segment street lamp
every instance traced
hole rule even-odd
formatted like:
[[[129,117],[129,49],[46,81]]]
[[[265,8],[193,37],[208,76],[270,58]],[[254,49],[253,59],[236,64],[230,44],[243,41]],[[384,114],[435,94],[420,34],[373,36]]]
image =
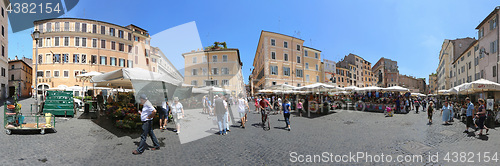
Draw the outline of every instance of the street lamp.
[[[39,63],[38,56],[38,41],[40,38],[40,33],[37,28],[36,30],[35,28],[35,32],[34,30],[32,38],[36,41],[35,48],[36,48],[35,55],[35,64],[36,62],[35,69],[36,74],[35,77],[35,95],[36,93],[35,100],[35,112],[38,113],[38,83],[38,64]]]

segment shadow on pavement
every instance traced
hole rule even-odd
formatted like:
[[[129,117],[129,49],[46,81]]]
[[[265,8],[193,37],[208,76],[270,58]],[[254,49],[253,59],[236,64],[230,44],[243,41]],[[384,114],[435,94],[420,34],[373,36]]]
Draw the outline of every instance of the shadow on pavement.
[[[478,138],[479,139],[484,141],[488,141],[489,137],[486,135],[479,135]]]
[[[79,119],[97,119],[97,113],[95,112],[91,112],[85,113],[85,112],[81,114],[80,115],[78,118]]]
[[[128,136],[132,138],[133,139],[139,138],[141,134],[142,131],[139,126],[136,130],[128,131],[130,130],[126,130],[126,131],[115,127],[113,124],[112,120],[104,117],[99,118],[90,120],[93,122],[97,125],[111,133],[118,137]]]

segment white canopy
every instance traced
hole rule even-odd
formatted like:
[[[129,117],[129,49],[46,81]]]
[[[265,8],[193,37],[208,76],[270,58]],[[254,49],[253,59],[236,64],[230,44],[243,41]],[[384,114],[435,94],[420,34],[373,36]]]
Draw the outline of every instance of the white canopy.
[[[76,77],[79,78],[90,77],[90,78],[94,76],[101,75],[104,73],[92,71],[87,73],[77,75]]]
[[[451,95],[450,90],[438,90],[437,94],[440,95],[450,95],[450,93]]]
[[[469,83],[465,83],[458,87],[458,91],[461,92],[468,94],[485,91],[500,91],[500,84],[484,79],[480,79]]]
[[[209,91],[205,90],[198,88],[192,88],[192,93],[199,94],[208,94],[208,92]]]
[[[282,84],[278,85],[274,85],[267,88],[265,89],[274,90],[293,90],[297,88],[297,87],[291,85],[285,84]]]
[[[370,87],[359,88],[354,91],[378,91],[383,89],[383,88],[375,86],[368,86]]]
[[[92,82],[98,87],[105,87],[129,89],[134,89],[135,95],[144,94],[147,96],[154,105],[159,105],[165,98],[172,99],[176,88],[182,85],[183,80],[179,80],[174,78],[169,75],[162,74],[154,72],[139,68],[124,68],[116,70],[101,75],[97,75],[92,77]]]
[[[360,88],[357,88],[359,87],[354,86],[351,86],[343,88],[347,91],[355,91]]]
[[[405,92],[409,91],[409,89],[398,86],[394,86],[386,88],[385,88],[382,90],[393,92]]]
[[[335,86],[322,83],[317,83],[309,85],[308,85],[301,87],[297,88],[297,90],[308,91],[314,90],[319,91],[330,91],[328,90],[336,91],[343,90],[345,89],[341,88]]]
[[[229,93],[229,90],[218,87],[210,86],[205,86],[207,87],[198,88],[201,90],[216,92],[222,92]]]

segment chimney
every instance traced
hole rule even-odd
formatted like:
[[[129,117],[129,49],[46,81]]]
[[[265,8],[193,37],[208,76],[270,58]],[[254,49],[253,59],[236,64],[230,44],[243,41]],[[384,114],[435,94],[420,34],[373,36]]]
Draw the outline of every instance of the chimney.
[[[15,57],[15,60],[18,60],[17,54]]]

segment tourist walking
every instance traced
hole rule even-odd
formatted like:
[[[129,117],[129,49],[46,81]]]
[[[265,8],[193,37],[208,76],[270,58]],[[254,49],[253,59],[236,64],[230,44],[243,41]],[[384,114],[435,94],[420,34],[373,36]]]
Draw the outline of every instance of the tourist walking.
[[[449,124],[449,121],[450,119],[452,106],[450,105],[449,101],[445,101],[444,106],[442,108],[441,113],[442,117],[442,121],[446,122],[445,123],[445,124]]]
[[[243,128],[245,128],[245,122],[247,121],[246,119],[247,115],[247,111],[245,110],[249,109],[248,102],[243,98],[243,94],[240,93],[239,95],[238,104],[238,110],[240,117],[241,122],[240,126]]]
[[[260,100],[260,97],[258,96],[256,96],[254,100],[255,100],[255,105],[254,103],[255,107],[255,112],[257,112],[258,114],[260,106],[259,104]]]
[[[227,106],[224,105],[224,103],[223,99],[217,96],[214,102],[215,106],[215,113],[217,118],[219,130],[219,135],[224,135],[226,134],[227,122],[226,124],[227,119],[225,115]]]
[[[139,111],[140,115],[141,115],[142,127],[143,131],[141,135],[141,139],[138,149],[133,151],[134,156],[135,155],[140,154],[144,152],[146,145],[146,139],[149,134],[154,145],[154,148],[150,149],[152,150],[157,150],[161,147],[160,146],[156,137],[153,131],[153,118],[156,112],[155,108],[153,106],[149,100],[147,99],[146,95],[142,94],[141,96],[140,94],[140,101],[143,106],[142,111]]]
[[[285,129],[289,131],[291,130],[290,125],[290,120],[289,122],[290,116],[290,108],[291,110],[290,103],[289,104],[288,99],[285,99],[282,106],[283,110],[283,113],[286,125]]]
[[[299,97],[297,105],[297,109],[299,113],[299,116],[302,116],[303,108],[303,104],[301,99]]]
[[[469,127],[471,127],[473,124],[473,116],[474,104],[469,100],[471,99],[467,97],[465,101],[466,101],[466,131],[465,129],[464,133],[468,133]]]
[[[222,97],[224,105],[225,105],[226,109],[225,115],[226,119],[226,131],[230,132],[231,130],[229,128],[230,124],[229,126],[230,117],[234,117],[232,116],[232,112],[229,112],[230,109],[231,111],[230,103],[228,103],[227,98],[224,94]],[[231,113],[231,116],[230,115],[229,113]]]
[[[429,101],[429,106],[427,110],[428,117],[429,123],[432,123],[432,118],[434,110],[433,104],[432,100],[430,103]]]
[[[483,136],[483,129],[486,129],[486,133],[488,133],[489,130],[484,124],[486,117],[486,111],[484,106],[485,102],[484,99],[480,98],[478,99],[479,105],[478,112],[476,114],[476,118],[478,118],[478,120],[477,125],[480,131],[478,135],[481,136]]]
[[[159,116],[159,121],[160,129],[165,130],[167,125],[168,119],[169,114],[170,116],[170,107],[168,102],[166,98],[165,101],[162,102],[162,106],[161,109]]]
[[[183,105],[179,102],[179,98],[177,97],[174,98],[174,103],[172,107],[172,113],[174,113],[174,117],[176,126],[176,129],[174,129],[174,133],[175,131],[177,135],[178,133],[179,135],[180,131],[181,124],[183,117],[184,119],[184,114]]]
[[[414,102],[416,103],[414,104],[416,109],[416,112],[418,115],[420,104],[418,100]]]

